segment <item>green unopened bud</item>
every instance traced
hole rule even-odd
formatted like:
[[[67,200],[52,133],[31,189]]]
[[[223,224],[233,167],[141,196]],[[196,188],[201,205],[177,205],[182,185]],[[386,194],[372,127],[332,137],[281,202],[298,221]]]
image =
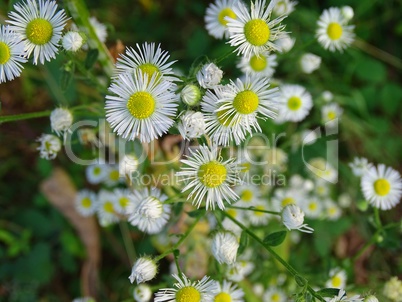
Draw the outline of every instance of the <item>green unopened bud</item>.
[[[190,106],[194,106],[198,105],[201,99],[201,94],[200,90],[196,85],[192,84],[189,84],[185,86],[181,92],[181,97],[184,103]]]
[[[364,212],[367,211],[368,207],[368,202],[365,200],[359,200],[357,203],[357,207],[359,210]]]

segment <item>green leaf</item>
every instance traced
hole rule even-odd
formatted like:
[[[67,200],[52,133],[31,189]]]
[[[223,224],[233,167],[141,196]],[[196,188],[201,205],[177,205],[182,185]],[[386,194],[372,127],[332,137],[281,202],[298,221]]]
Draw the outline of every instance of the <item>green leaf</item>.
[[[385,80],[386,76],[386,69],[384,65],[378,61],[365,57],[364,57],[357,63],[356,70],[356,76],[362,80],[372,82],[381,82]]]
[[[249,236],[248,238],[247,232],[243,231],[241,234],[239,245],[238,251],[237,254],[242,254],[248,245],[249,241]]]
[[[333,288],[326,288],[322,289],[318,291],[317,290],[317,294],[321,295],[323,297],[330,297],[337,296],[339,293],[339,289]]]
[[[391,116],[395,116],[399,112],[398,107],[399,107],[402,100],[402,88],[397,85],[393,83],[388,83],[382,88],[380,96],[381,101],[379,102],[380,106],[382,106],[384,112]]]
[[[60,78],[60,86],[62,91],[66,91],[69,86],[71,83],[73,78],[75,67],[75,65],[73,61],[68,61],[62,68]]]
[[[270,246],[277,246],[281,244],[285,239],[286,237],[287,231],[279,231],[270,234],[264,238],[263,242]]]
[[[203,209],[199,209],[192,211],[186,213],[191,217],[194,218],[200,217],[198,216],[202,215],[205,210]]]
[[[85,68],[89,70],[90,69],[91,69],[97,60],[99,55],[99,53],[98,49],[90,49],[88,52],[85,62]]]

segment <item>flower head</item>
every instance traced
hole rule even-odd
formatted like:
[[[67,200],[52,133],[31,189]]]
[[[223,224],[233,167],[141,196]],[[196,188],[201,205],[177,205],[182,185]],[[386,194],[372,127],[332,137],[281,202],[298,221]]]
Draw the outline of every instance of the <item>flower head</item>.
[[[244,293],[242,289],[237,287],[236,285],[224,280],[222,284],[218,283],[217,284],[217,288],[218,286],[217,292],[214,297],[214,302],[243,302]]]
[[[236,257],[238,248],[239,248],[239,244],[238,240],[234,234],[230,232],[219,232],[214,235],[212,242],[212,253],[217,261],[221,264],[223,263],[232,264],[236,261]]]
[[[366,158],[361,158],[355,157],[353,161],[354,162],[349,163],[349,166],[352,170],[353,174],[358,177],[362,177],[372,165]]]
[[[182,90],[180,94],[181,98],[185,104],[189,105],[190,106],[194,106],[198,105],[201,99],[201,95],[200,88],[197,86],[193,84],[187,84]]]
[[[313,105],[311,94],[303,87],[299,85],[282,85],[280,88],[280,96],[278,97],[279,107],[279,119],[285,121],[298,122],[304,119],[309,113]]]
[[[157,265],[153,260],[148,257],[142,257],[138,259],[137,259],[132,268],[131,274],[128,278],[132,284],[136,280],[137,284],[141,283],[146,282],[153,279],[156,276],[157,272]]]
[[[63,9],[59,10],[56,1],[42,0],[25,0],[14,5],[14,10],[9,13],[10,20],[6,21],[11,24],[10,28],[25,42],[25,51],[28,58],[33,52],[33,63],[36,65],[39,61],[42,65],[45,61],[49,61],[54,58],[58,51],[58,44],[61,38],[62,31],[65,26],[67,21],[67,17]]]
[[[304,220],[304,213],[301,209],[301,208],[294,204],[288,204],[282,211],[282,221],[285,226],[288,230],[291,230],[296,229],[302,231],[302,232],[311,233],[314,231],[312,228],[307,226],[307,224],[303,224]]]
[[[133,291],[133,296],[136,302],[148,302],[151,300],[152,296],[152,291],[149,285],[145,284],[139,284]]]
[[[307,74],[311,74],[311,73],[319,68],[321,63],[321,57],[311,53],[304,53],[300,59],[300,65],[302,72],[303,72]]]
[[[57,155],[61,148],[61,142],[57,136],[50,134],[42,134],[36,141],[40,142],[40,146],[36,149],[40,151],[40,157],[49,160],[54,159]]]
[[[227,29],[227,25],[228,21],[227,22],[226,16],[236,20],[236,16],[233,10],[234,3],[239,0],[217,0],[209,5],[206,11],[205,20],[206,28],[209,34],[214,37],[218,39],[222,39],[223,37],[227,38],[229,37],[229,33]]]
[[[99,222],[101,226],[107,226],[115,223],[119,221],[119,217],[117,216],[117,212],[115,208],[116,200],[114,193],[105,190],[101,190],[98,195],[98,202],[97,211]]]
[[[21,63],[25,63],[27,61],[24,57],[25,53],[24,48],[24,43],[15,32],[11,30],[9,26],[0,26],[0,83],[12,80],[17,77],[19,77],[23,68]]]
[[[257,75],[261,77],[272,77],[275,71],[275,67],[277,66],[276,55],[272,54],[267,51],[262,52],[257,55],[243,56],[237,66],[244,74],[248,74]]]
[[[203,65],[197,73],[196,76],[198,82],[200,86],[206,89],[214,88],[215,87],[219,84],[221,80],[223,75],[223,71],[213,63],[210,63]]]
[[[62,44],[63,48],[67,51],[76,52],[81,49],[83,45],[85,42],[85,40],[83,36],[85,34],[75,31],[70,31],[65,34],[64,35],[62,39]]]
[[[58,135],[59,135],[67,131],[68,131],[71,126],[73,121],[73,117],[71,113],[68,109],[64,108],[56,108],[51,112],[50,119],[51,127],[54,132]]]
[[[96,212],[97,208],[97,198],[95,193],[91,191],[87,190],[82,190],[77,193],[75,201],[75,207],[78,212],[83,216],[90,216],[94,214]]]
[[[187,111],[182,115],[180,117],[180,121],[178,125],[178,128],[180,133],[184,139],[191,139],[199,137],[205,133],[205,120],[203,114],[200,112],[191,111]]]

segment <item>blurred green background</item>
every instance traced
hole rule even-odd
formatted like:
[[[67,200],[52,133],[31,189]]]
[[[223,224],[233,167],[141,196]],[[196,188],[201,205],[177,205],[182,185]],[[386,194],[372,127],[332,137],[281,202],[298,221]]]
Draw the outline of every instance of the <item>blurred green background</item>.
[[[376,47],[400,59],[402,52],[402,2],[373,0],[332,1],[304,0],[297,5],[296,10],[285,20],[286,28],[296,39],[296,46],[290,53],[280,57],[275,77],[287,82],[305,85],[316,99],[325,89],[331,91],[344,109],[340,133],[340,181],[337,187],[340,193],[347,192],[356,200],[361,198],[358,181],[352,176],[347,164],[356,156],[363,156],[376,163],[384,163],[402,172],[402,102],[401,69],[381,61],[354,46],[342,54],[325,51],[314,39],[316,21],[324,8],[346,5],[352,6],[356,14],[352,21],[357,37],[373,46],[368,49],[377,53]],[[47,117],[36,119],[0,124],[0,301],[69,301],[80,295],[80,273],[81,265],[86,256],[83,247],[72,226],[46,199],[39,189],[40,182],[49,176],[54,166],[61,166],[69,172],[78,188],[87,186],[83,167],[71,164],[65,154],[60,154],[53,162],[39,159],[35,139],[43,133],[51,133],[49,122]],[[209,1],[162,0],[158,1],[92,0],[86,2],[92,14],[108,27],[107,47],[114,48],[118,39],[127,47],[147,41],[161,43],[163,49],[168,50],[173,60],[179,60],[174,66],[186,74],[193,61],[206,54],[212,61],[231,50],[226,43],[209,37],[204,27],[204,14]],[[75,79],[65,90],[60,87],[62,70],[67,58],[62,52],[55,60],[42,66],[26,65],[21,77],[11,82],[0,84],[1,115],[7,115],[48,110],[58,106],[70,106],[98,102],[103,106],[104,96],[83,78]],[[364,213],[352,208],[350,217],[343,218],[335,225],[328,222],[318,222],[313,239],[317,252],[312,258],[309,242],[298,246],[290,261],[301,271],[316,272],[333,260],[336,254],[333,244],[355,226],[363,238],[368,239],[371,231]],[[101,290],[100,301],[119,301],[130,299],[132,288],[127,280],[128,268],[118,251],[111,245],[123,246],[119,228],[113,228],[102,231],[102,264],[100,274]],[[384,281],[392,275],[402,276],[401,236],[396,232],[389,235],[363,264],[367,275],[359,286],[365,289],[381,290],[376,280]],[[310,75],[302,74],[295,63],[305,50],[322,56],[321,68]],[[235,67],[237,57],[233,55],[219,63],[228,79],[241,75]],[[155,253],[148,236],[138,235],[136,245],[139,252]],[[401,205],[384,214],[384,220],[396,221],[402,218]],[[10,6],[9,1],[0,0],[0,21],[3,25]],[[314,108],[308,120],[319,121],[321,112]],[[312,127],[319,123],[307,122],[303,127]],[[281,130],[280,126],[271,125],[273,132]]]

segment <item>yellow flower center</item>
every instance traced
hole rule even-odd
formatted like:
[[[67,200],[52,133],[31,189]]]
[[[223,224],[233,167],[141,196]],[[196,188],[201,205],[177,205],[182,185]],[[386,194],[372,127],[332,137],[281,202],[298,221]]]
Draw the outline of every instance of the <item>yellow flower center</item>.
[[[43,45],[47,43],[51,40],[53,33],[53,27],[51,23],[47,20],[41,18],[37,18],[29,22],[26,29],[26,35],[29,41],[37,45]]]
[[[334,120],[336,117],[336,113],[333,111],[329,111],[327,114],[328,121],[329,120]]]
[[[255,46],[261,46],[267,43],[270,37],[270,30],[267,24],[264,20],[258,19],[254,19],[249,21],[245,24],[244,31],[245,37],[247,41],[251,44]]]
[[[266,68],[267,64],[267,58],[262,55],[259,56],[255,55],[251,57],[250,62],[250,66],[254,71],[259,72],[263,71]]]
[[[222,292],[220,293],[219,294],[215,296],[214,301],[215,302],[230,302],[232,301],[231,297],[228,293]]]
[[[310,203],[308,207],[310,209],[308,210],[315,211],[317,208],[317,204],[313,202],[311,203]]]
[[[277,293],[276,293],[271,296],[271,300],[274,302],[278,302],[282,299],[279,298],[281,298],[279,294]]]
[[[127,197],[121,197],[119,200],[119,204],[122,208],[126,208],[127,204],[128,206],[129,200]]]
[[[152,76],[156,73],[157,73],[156,79],[158,80],[160,77],[160,71],[154,64],[148,63],[144,63],[146,64],[143,64],[138,67],[142,72],[143,74],[147,74],[148,78],[148,84]]]
[[[10,47],[5,43],[4,42],[0,42],[0,65],[7,63],[11,56],[10,51]]]
[[[233,104],[233,106],[237,111],[238,112],[242,114],[249,114],[254,112],[258,107],[259,103],[259,99],[257,95],[257,94],[252,91],[248,90],[246,90],[238,93],[234,99]]]
[[[217,118],[219,123],[224,126],[226,127],[233,126],[239,123],[237,122],[239,121],[234,121],[233,118],[234,116],[228,114],[229,109],[224,109],[226,110],[221,110],[216,112]]]
[[[281,203],[281,206],[284,207],[290,204],[294,204],[295,202],[295,200],[293,198],[289,197],[285,198],[284,198]]]
[[[341,287],[342,283],[342,279],[338,276],[336,274],[333,278],[332,276],[332,284],[334,288],[338,288]]]
[[[178,302],[200,302],[201,300],[201,295],[199,291],[193,287],[191,286],[186,286],[188,287],[184,287],[177,291],[175,298],[175,301]]]
[[[222,9],[218,16],[218,20],[221,25],[226,26],[228,22],[228,21],[225,20],[225,17],[229,17],[233,19],[236,19],[236,15],[233,11],[233,10],[229,8],[225,8],[223,9]]]
[[[380,196],[386,196],[389,192],[391,188],[390,182],[387,180],[382,178],[375,181],[374,186],[375,193]]]
[[[81,203],[82,207],[87,208],[89,208],[90,207],[92,202],[91,202],[90,198],[86,197],[82,199]]]
[[[141,119],[145,119],[151,116],[155,110],[155,100],[151,94],[147,92],[135,92],[129,99],[127,103],[127,108],[133,117],[134,117],[141,120]]]
[[[330,39],[333,40],[338,40],[342,35],[343,31],[342,27],[339,23],[333,22],[329,24],[327,28],[327,33]]]
[[[113,203],[109,201],[108,201],[104,203],[103,208],[105,212],[110,213],[114,213],[114,210]]]
[[[227,175],[227,171],[226,167],[222,164],[216,161],[212,161],[205,164],[201,165],[198,171],[198,177],[202,184],[209,188],[214,188],[220,186],[226,179]]]
[[[109,176],[112,181],[118,181],[119,179],[119,172],[118,170],[114,170],[110,172]]]
[[[264,206],[260,205],[259,205],[255,207],[256,210],[260,210],[259,211],[255,211],[254,214],[255,216],[260,217],[264,215],[266,213],[262,212],[261,211],[261,210],[265,210]]]
[[[287,104],[289,109],[293,111],[296,111],[301,107],[302,103],[301,99],[300,98],[296,96],[293,96],[288,99],[288,103]]]
[[[244,190],[241,195],[241,199],[244,201],[248,202],[252,200],[253,196],[253,192],[250,190]]]
[[[93,171],[94,175],[99,175],[101,172],[101,168],[99,167],[95,167]]]
[[[334,216],[337,212],[337,208],[335,207],[330,207],[328,210],[329,216]]]

